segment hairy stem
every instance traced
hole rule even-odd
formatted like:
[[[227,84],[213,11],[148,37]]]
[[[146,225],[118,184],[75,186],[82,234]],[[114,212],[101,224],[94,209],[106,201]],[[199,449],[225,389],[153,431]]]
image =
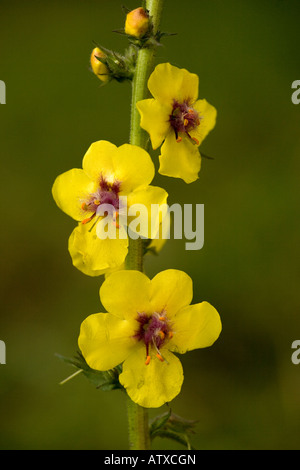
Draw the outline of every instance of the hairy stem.
[[[140,116],[135,104],[141,100],[147,98],[147,85],[148,79],[153,69],[155,50],[155,46],[140,48],[137,59],[136,67],[132,83],[131,119],[130,128],[130,143],[141,147],[147,150],[148,137],[146,133],[140,126]],[[128,416],[129,445],[131,450],[144,450],[150,448],[150,443],[148,417],[148,413],[146,409],[136,404],[128,396],[128,404],[127,408]],[[125,265],[126,269],[143,271],[143,244],[142,239],[133,240],[129,236],[128,254],[126,258]],[[159,27],[163,3],[163,0],[146,0],[146,7],[152,20],[154,34],[158,31]]]

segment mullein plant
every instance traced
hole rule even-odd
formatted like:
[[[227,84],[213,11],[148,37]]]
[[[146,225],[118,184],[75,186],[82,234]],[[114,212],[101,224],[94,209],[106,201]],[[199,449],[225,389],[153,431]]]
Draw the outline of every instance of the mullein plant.
[[[153,251],[159,252],[164,242],[161,232],[161,219],[154,224],[160,235],[153,240],[148,232],[133,236],[128,233],[128,218],[123,215],[133,204],[142,204],[148,208],[151,204],[166,205],[168,194],[164,189],[151,184],[156,170],[148,151],[149,137],[153,149],[160,148],[159,173],[171,177],[180,178],[189,184],[197,180],[201,163],[200,144],[215,125],[217,110],[205,100],[198,98],[198,76],[167,63],[154,66],[155,51],[165,33],[159,31],[163,0],[147,0],[144,5],[127,13],[123,33],[128,39],[129,45],[124,55],[98,45],[93,49],[90,59],[92,71],[105,86],[112,80],[132,82],[132,95],[130,141],[119,147],[103,139],[91,144],[83,158],[82,167],[70,170],[57,177],[54,183],[52,193],[57,206],[75,220],[75,227],[70,236],[68,248],[74,266],[87,276],[105,276],[100,289],[100,300],[106,311],[90,315],[82,322],[78,341],[79,351],[75,359],[61,358],[77,368],[76,374],[82,373],[101,390],[121,389],[127,394],[129,447],[136,450],[149,449],[155,436],[168,437],[190,447],[188,435],[193,431],[193,423],[175,415],[170,410],[149,422],[147,411],[169,403],[180,393],[183,381],[183,368],[178,356],[192,350],[211,346],[218,338],[222,329],[219,313],[207,302],[192,304],[193,282],[187,273],[174,269],[166,269],[151,279],[145,274],[143,266],[144,256]],[[110,208],[105,214],[107,227],[113,229],[114,237],[101,237],[104,214],[101,208],[104,203]],[[122,202],[125,196],[127,203],[125,207]]]

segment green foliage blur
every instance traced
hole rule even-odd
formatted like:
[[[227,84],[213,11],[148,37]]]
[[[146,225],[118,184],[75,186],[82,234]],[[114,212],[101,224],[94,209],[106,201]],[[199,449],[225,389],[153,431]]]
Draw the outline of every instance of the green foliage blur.
[[[299,449],[300,389],[300,367],[291,362],[291,343],[300,337],[299,302],[299,237],[300,107],[291,102],[291,82],[300,78],[299,43],[299,1],[265,0],[165,1],[162,29],[178,35],[165,38],[157,53],[156,62],[168,62],[200,75],[199,97],[209,100],[218,110],[218,124],[200,149],[214,160],[203,159],[199,181],[187,186],[183,181],[156,175],[154,182],[169,191],[169,203],[205,204],[205,246],[200,252],[185,251],[184,240],[169,240],[158,258],[150,255],[145,262],[149,277],[166,268],[183,269],[194,281],[194,303],[207,300],[219,310],[224,330],[213,348],[191,352],[181,357],[186,375],[182,392],[170,405],[173,412],[185,418],[199,420],[191,443],[198,449]],[[104,87],[90,71],[89,58],[95,42],[122,52],[127,46],[127,37],[111,32],[124,26],[123,2],[116,0],[26,0],[1,0],[0,57],[0,79],[6,83],[6,105],[0,105],[1,200],[1,296],[0,339],[6,343],[7,365],[0,365],[0,449],[127,449],[126,399],[123,391],[104,392],[96,389],[81,374],[62,386],[58,383],[75,371],[55,355],[73,356],[76,352],[80,324],[87,315],[101,311],[98,291],[103,278],[89,278],[73,268],[67,249],[67,241],[75,223],[57,208],[51,196],[51,186],[56,176],[72,167],[81,167],[82,157],[92,142],[102,139],[121,145],[129,139],[130,84],[113,82]],[[157,438],[152,449],[184,449],[178,444]],[[140,6],[139,2],[126,0],[129,10]],[[166,406],[150,412],[151,416],[168,411]],[[158,169],[158,151],[151,153]]]

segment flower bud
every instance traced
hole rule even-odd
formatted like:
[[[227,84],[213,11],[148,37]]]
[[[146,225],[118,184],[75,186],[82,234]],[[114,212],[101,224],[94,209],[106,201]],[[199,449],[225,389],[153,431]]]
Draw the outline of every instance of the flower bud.
[[[98,59],[98,58],[102,59],[106,58],[106,56],[101,50],[98,46],[92,50],[90,61],[92,69],[95,75],[97,75],[100,80],[104,82],[108,81],[109,79],[109,70],[105,64],[99,60]]]
[[[125,33],[131,36],[138,38],[142,38],[147,32],[149,28],[149,16],[147,12],[141,7],[133,10],[127,14],[125,25]]]

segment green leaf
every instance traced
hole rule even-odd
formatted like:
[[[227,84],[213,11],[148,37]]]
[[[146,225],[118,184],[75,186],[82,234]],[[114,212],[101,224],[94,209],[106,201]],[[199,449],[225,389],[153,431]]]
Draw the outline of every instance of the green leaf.
[[[121,366],[117,366],[116,368],[106,371],[98,371],[93,369],[89,367],[81,353],[78,352],[76,356],[72,358],[67,357],[57,354],[55,355],[60,359],[76,368],[78,373],[81,372],[97,389],[101,389],[103,391],[109,391],[117,389],[123,389],[123,387],[119,381],[119,376],[121,372]],[[78,374],[74,373],[68,378],[62,381],[62,384],[66,382]]]
[[[149,432],[150,430],[150,436],[151,436],[165,426],[170,417],[171,413],[171,408],[169,411],[163,414],[158,416],[151,422]]]
[[[187,447],[188,450],[193,449],[190,443],[190,434],[194,434],[194,428],[197,422],[195,421],[187,420],[179,416],[172,413],[170,408],[169,411],[157,417],[151,422],[149,431],[151,440],[152,440],[156,437],[167,438],[175,441]]]

